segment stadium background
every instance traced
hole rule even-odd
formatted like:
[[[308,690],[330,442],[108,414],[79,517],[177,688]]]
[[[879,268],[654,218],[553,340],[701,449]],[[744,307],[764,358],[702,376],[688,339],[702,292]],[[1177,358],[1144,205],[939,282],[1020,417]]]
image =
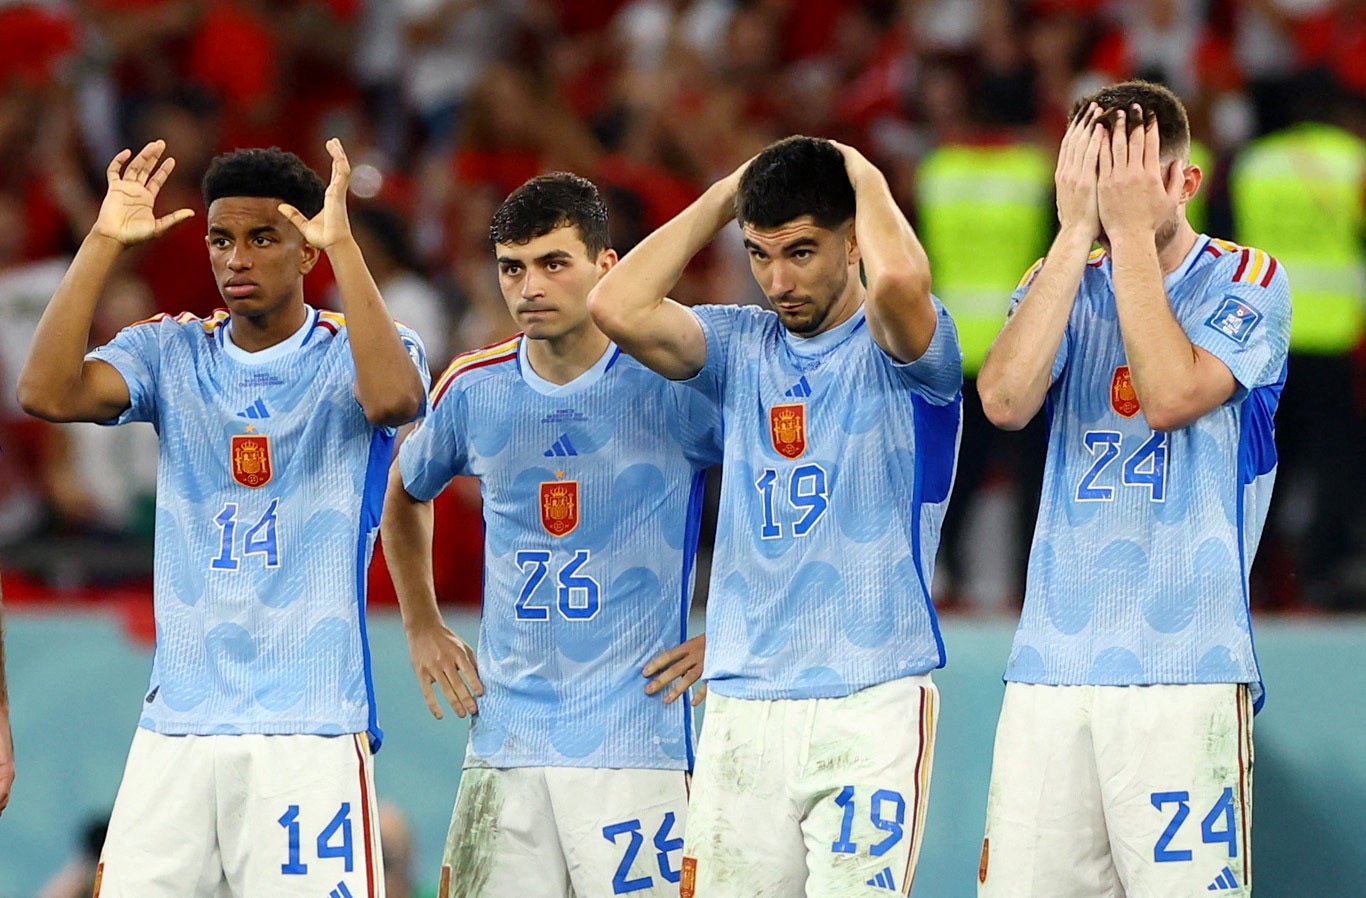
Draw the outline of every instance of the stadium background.
[[[12,805],[0,822],[0,898],[29,895],[75,854],[82,825],[110,807],[148,670],[150,521],[155,452],[150,427],[51,426],[22,416],[12,389],[37,318],[99,204],[104,164],[122,147],[164,136],[179,164],[162,203],[201,209],[197,182],[212,154],[238,146],[283,145],[326,173],[325,137],[341,136],[354,163],[352,220],[392,309],[425,337],[436,372],[450,356],[506,336],[510,330],[483,235],[494,205],[525,177],[564,168],[595,178],[611,202],[616,247],[626,249],[771,139],[801,131],[856,144],[881,166],[931,253],[936,289],[958,316],[971,368],[998,325],[1006,293],[1051,238],[1053,154],[1073,97],[1111,80],[1138,75],[1165,80],[1187,101],[1207,181],[1193,216],[1207,233],[1246,240],[1278,215],[1238,173],[1267,134],[1314,135],[1295,147],[1310,195],[1319,152],[1366,159],[1366,4],[1352,0],[1034,0],[804,0],[0,0],[0,549],[9,618],[10,679],[19,773]],[[1284,462],[1251,593],[1270,699],[1258,722],[1256,849],[1259,893],[1274,896],[1354,894],[1366,877],[1358,826],[1366,799],[1366,549],[1366,492],[1349,472],[1366,467],[1362,322],[1319,316],[1296,295],[1297,320],[1319,325],[1298,343],[1278,429]],[[992,735],[1039,471],[1040,432],[1003,435],[985,427],[970,396],[960,469],[937,585],[950,657],[935,783],[917,896],[971,895]],[[377,765],[380,794],[403,807],[417,831],[417,883],[430,890],[457,777],[465,724],[428,719],[410,671],[382,564],[373,576],[376,677],[388,739]],[[220,304],[194,221],[127,257],[102,302],[94,342],[154,310],[206,312]],[[437,574],[457,627],[473,638],[480,572],[477,488],[459,482],[440,499]],[[760,302],[737,241],[722,238],[690,268],[675,294],[683,301]],[[1346,234],[1352,283],[1362,283],[1362,183],[1344,197],[1320,199],[1319,215],[1274,254]],[[332,302],[325,265],[307,283],[311,303]],[[1305,116],[1333,124],[1311,132],[1292,124]]]

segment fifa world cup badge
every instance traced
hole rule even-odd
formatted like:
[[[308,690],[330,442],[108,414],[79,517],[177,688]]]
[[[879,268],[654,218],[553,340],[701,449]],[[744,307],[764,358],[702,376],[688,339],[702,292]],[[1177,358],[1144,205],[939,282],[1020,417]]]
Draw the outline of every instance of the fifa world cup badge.
[[[775,405],[770,410],[769,417],[771,442],[775,451],[780,455],[789,459],[796,459],[805,453],[807,446],[806,408],[805,403]]]
[[[1126,418],[1132,418],[1140,409],[1140,403],[1132,383],[1129,366],[1120,366],[1115,369],[1110,388],[1110,395],[1111,405],[1117,413]]]
[[[231,465],[233,477],[238,483],[250,488],[259,488],[270,482],[273,477],[273,468],[269,436],[262,434],[249,433],[231,436]]]
[[[580,521],[579,482],[575,480],[558,480],[540,483],[539,496],[541,519],[544,529],[554,537],[563,537],[576,529]],[[563,477],[563,472],[556,473]]]

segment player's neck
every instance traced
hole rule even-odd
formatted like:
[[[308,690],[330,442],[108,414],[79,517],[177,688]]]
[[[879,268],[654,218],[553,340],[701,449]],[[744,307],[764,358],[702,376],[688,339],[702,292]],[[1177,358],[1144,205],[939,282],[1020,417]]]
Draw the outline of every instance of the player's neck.
[[[230,338],[237,347],[247,352],[258,352],[282,342],[296,333],[304,324],[307,317],[307,308],[303,301],[289,303],[278,308],[256,315],[232,314],[231,321]]]
[[[526,357],[534,372],[544,380],[559,385],[569,383],[581,375],[601,359],[610,342],[606,335],[593,326],[585,326],[569,333],[550,339],[527,339],[526,344]]]
[[[1186,219],[1182,216],[1177,231],[1170,241],[1158,251],[1158,260],[1163,276],[1167,275],[1177,270],[1193,248],[1199,236]]]

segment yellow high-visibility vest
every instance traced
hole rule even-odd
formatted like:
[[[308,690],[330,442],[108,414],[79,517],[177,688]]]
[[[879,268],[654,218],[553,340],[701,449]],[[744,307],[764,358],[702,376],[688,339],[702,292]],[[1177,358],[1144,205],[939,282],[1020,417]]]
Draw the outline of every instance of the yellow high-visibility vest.
[[[1192,140],[1190,147],[1190,163],[1200,168],[1203,175],[1202,188],[1186,203],[1186,219],[1197,232],[1205,232],[1208,220],[1208,204],[1209,186],[1213,184],[1214,158],[1210,150],[1201,142]]]
[[[1366,212],[1363,205],[1363,187],[1366,183],[1366,144],[1346,130],[1326,124],[1304,123],[1260,138],[1248,144],[1234,161],[1230,176],[1230,194],[1238,242],[1270,252],[1285,266],[1293,303],[1291,350],[1316,354],[1340,354],[1350,351],[1361,338],[1366,325],[1366,257],[1362,243]]]
[[[1024,271],[1046,250],[1053,226],[1052,186],[1053,160],[1036,145],[1023,143],[997,146],[943,145],[924,158],[918,174],[919,235],[930,259],[934,291],[955,319],[963,351],[965,376],[975,377],[990,345],[1003,326],[1011,294]]]

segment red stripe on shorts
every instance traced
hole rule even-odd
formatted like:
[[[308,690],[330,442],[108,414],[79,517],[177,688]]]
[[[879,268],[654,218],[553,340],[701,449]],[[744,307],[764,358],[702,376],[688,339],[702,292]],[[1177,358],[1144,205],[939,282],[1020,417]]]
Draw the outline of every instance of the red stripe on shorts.
[[[920,691],[919,726],[919,743],[915,768],[915,792],[910,830],[912,840],[914,840],[920,816],[923,797],[921,793],[922,772],[928,739],[927,715],[927,689],[921,686]],[[914,871],[912,866],[916,845],[910,844],[908,848],[907,864],[903,877],[903,894],[909,895],[912,886]]]
[[[1249,836],[1248,815],[1249,797],[1246,779],[1249,766],[1248,759],[1245,755],[1245,747],[1248,747],[1248,723],[1246,719],[1246,700],[1248,687],[1240,684],[1235,691],[1238,725],[1239,797],[1239,812],[1243,858],[1243,876],[1242,883],[1245,888],[1250,887],[1250,854],[1251,848]]]
[[[373,842],[369,790],[365,758],[360,742],[362,735],[354,735],[353,740],[359,764],[359,774],[364,850],[365,855],[367,898],[375,898],[376,894],[373,855]]]

